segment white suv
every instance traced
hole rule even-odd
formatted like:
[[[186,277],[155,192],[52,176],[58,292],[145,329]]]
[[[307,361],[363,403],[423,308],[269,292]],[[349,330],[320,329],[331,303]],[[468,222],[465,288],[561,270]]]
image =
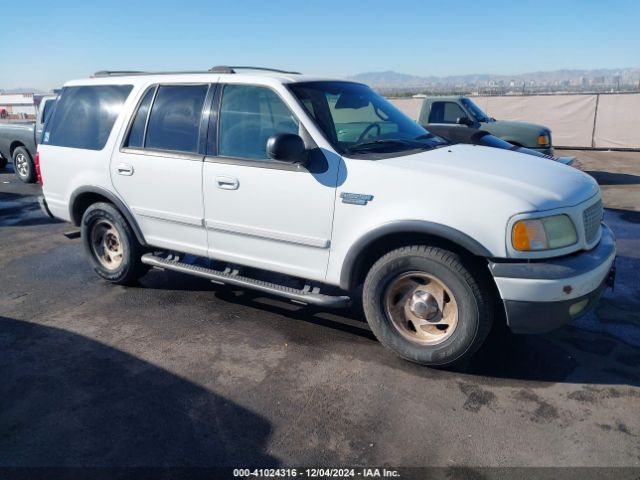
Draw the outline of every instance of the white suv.
[[[470,357],[486,338],[494,317],[505,318],[514,332],[540,332],[559,326],[593,306],[605,284],[612,281],[616,246],[611,231],[602,223],[602,203],[596,181],[572,167],[508,151],[469,145],[451,145],[418,125],[365,85],[351,82],[316,79],[295,73],[243,67],[216,67],[206,72],[167,73],[99,72],[93,78],[66,83],[45,130],[36,161],[44,195],[40,202],[47,213],[80,226],[85,250],[97,274],[113,283],[132,283],[152,266],[197,275],[218,283],[246,286],[306,304],[344,306],[361,290],[366,319],[379,341],[406,359],[428,365],[448,365]],[[266,282],[262,271],[275,272],[279,281]]]

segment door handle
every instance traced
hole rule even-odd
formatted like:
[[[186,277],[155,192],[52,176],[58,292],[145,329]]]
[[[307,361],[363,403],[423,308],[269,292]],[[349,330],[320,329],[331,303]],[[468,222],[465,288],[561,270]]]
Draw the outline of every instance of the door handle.
[[[123,163],[119,163],[116,168],[118,174],[126,176],[130,176],[133,175],[134,171],[133,166]]]
[[[238,179],[233,177],[227,176],[215,176],[215,180],[217,188],[229,190],[234,190],[238,189],[239,185]]]

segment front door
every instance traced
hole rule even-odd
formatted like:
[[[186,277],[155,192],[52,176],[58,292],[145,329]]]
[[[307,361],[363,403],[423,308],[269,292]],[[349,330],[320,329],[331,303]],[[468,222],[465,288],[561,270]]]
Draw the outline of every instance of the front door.
[[[204,122],[202,115],[209,88],[208,84],[192,85],[160,85],[149,88],[142,98],[122,148],[116,150],[111,160],[111,178],[116,189],[130,208],[140,227],[147,242],[154,246],[203,256],[207,256],[207,235],[204,226],[204,212],[202,190],[202,169],[204,154]]]
[[[283,132],[301,134],[310,148],[312,141],[304,133],[304,128],[277,92],[268,87],[262,86],[228,84],[224,86],[218,99],[218,124],[213,126],[209,136],[212,141],[204,164],[203,183],[206,228],[208,232],[210,257],[244,265],[248,265],[310,279],[324,280],[329,254],[338,164],[329,162],[318,148],[314,149],[306,167],[269,160],[266,151],[267,139],[273,134]]]

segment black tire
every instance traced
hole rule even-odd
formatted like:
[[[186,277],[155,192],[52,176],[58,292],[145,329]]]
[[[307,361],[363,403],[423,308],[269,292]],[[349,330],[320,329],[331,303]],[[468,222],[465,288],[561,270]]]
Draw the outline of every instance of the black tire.
[[[458,255],[443,249],[425,246],[408,246],[393,250],[378,260],[371,268],[366,277],[363,290],[363,306],[367,320],[373,332],[380,342],[404,359],[427,366],[452,366],[461,364],[474,354],[486,338],[491,328],[493,305],[492,297],[486,282],[479,281],[480,276],[473,274]],[[409,278],[414,275],[432,277],[444,286],[441,312],[445,311],[444,302],[451,302],[450,293],[453,299],[456,322],[450,333],[442,333],[443,338],[440,343],[431,344],[417,343],[421,340],[412,339],[410,330],[414,324],[405,320],[410,317],[405,313],[396,316],[395,322],[391,317],[391,311],[406,312],[413,294],[401,294],[403,308],[399,308],[400,302],[394,307],[393,285],[398,285],[402,278]],[[440,328],[423,321],[422,327],[434,333],[434,338],[439,338]],[[397,323],[405,323],[410,327],[404,330]],[[399,322],[398,316],[405,317]],[[441,319],[445,313],[439,313]]]
[[[125,285],[133,283],[148,271],[148,267],[141,262],[141,257],[144,251],[126,220],[118,210],[111,203],[102,202],[89,205],[82,218],[81,229],[81,236],[85,252],[95,272],[104,279],[112,283]],[[106,243],[110,243],[110,248],[105,247]]]
[[[13,165],[16,176],[24,183],[34,183],[36,180],[36,174],[34,162],[29,152],[23,147],[16,147],[12,155]]]
[[[7,159],[0,157],[0,169],[5,169],[8,163]]]

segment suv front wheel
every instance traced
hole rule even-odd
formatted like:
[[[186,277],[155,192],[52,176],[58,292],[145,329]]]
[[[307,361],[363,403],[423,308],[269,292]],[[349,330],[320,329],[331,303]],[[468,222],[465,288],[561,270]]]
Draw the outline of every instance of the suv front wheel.
[[[456,254],[439,248],[424,246],[408,246],[391,251],[376,262],[371,268],[364,282],[363,304],[367,320],[373,332],[381,343],[405,359],[424,365],[439,366],[449,366],[461,362],[475,353],[488,335],[492,322],[490,293]]]
[[[148,269],[140,260],[143,250],[126,220],[118,210],[111,204],[102,202],[93,204],[87,208],[82,218],[81,229],[81,235],[85,251],[93,268],[99,276],[115,284],[129,284],[145,274]]]

